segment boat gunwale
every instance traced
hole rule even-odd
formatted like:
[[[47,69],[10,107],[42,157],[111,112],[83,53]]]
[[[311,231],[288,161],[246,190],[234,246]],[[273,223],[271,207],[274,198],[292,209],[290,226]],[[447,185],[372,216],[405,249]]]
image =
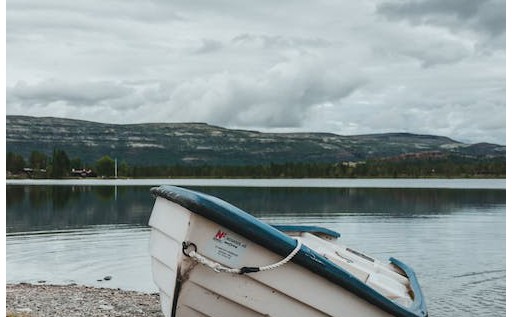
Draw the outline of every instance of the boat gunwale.
[[[153,195],[164,198],[225,227],[264,247],[281,256],[286,256],[297,246],[294,239],[268,224],[258,219],[238,208],[216,197],[179,187],[167,185],[163,185],[158,187],[154,187],[150,190]],[[303,244],[300,250],[293,258],[293,262],[326,279],[346,289],[370,303],[395,316],[404,317],[424,317],[428,316],[424,297],[413,269],[395,258],[389,258],[390,262],[403,270],[410,282],[411,288],[414,294],[413,303],[408,307],[403,306],[386,297],[350,273]]]

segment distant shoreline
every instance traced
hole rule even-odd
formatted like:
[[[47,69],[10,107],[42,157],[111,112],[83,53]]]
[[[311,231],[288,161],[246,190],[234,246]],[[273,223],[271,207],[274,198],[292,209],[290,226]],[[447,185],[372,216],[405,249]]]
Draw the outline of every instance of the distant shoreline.
[[[143,179],[86,179],[6,179],[6,185],[57,185],[94,186],[155,186],[164,185],[187,186],[207,186],[230,187],[279,187],[320,188],[401,188],[464,189],[506,189],[506,178],[498,178],[486,179],[480,178],[447,179],[443,178],[438,179],[428,178],[371,178],[366,179],[362,178],[311,178],[289,179],[282,178],[266,179],[253,179],[231,178],[220,179],[198,178],[165,178]]]

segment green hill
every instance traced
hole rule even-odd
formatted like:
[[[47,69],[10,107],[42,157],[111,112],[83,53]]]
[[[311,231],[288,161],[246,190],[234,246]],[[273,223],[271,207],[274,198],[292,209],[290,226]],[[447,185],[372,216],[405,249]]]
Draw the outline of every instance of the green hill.
[[[86,163],[91,163],[106,155],[132,165],[151,166],[181,164],[190,165],[254,165],[270,163],[330,163],[346,161],[362,161],[373,159],[399,160],[405,158],[424,158],[450,155],[465,157],[492,158],[505,156],[505,146],[485,143],[475,144],[465,144],[442,136],[420,135],[405,133],[394,133],[348,136],[325,133],[264,133],[253,131],[228,129],[203,123],[158,123],[136,124],[108,124],[77,120],[47,117],[6,116],[6,141],[7,151],[21,154],[27,159],[32,151],[40,151],[50,156],[54,148],[64,150],[70,158],[79,157]]]

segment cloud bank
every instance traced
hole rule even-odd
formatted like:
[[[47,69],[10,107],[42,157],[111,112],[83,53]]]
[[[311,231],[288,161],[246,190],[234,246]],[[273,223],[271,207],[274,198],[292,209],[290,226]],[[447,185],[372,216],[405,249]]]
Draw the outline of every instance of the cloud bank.
[[[141,1],[130,0],[105,2],[77,0],[72,3],[61,0],[7,0],[7,114],[26,114],[40,116],[57,116],[116,123],[200,121],[223,126],[271,131],[319,131],[346,134],[405,132],[445,135],[461,141],[505,143],[505,2],[501,0],[442,0],[362,1],[350,3],[270,2],[235,4],[231,2]]]

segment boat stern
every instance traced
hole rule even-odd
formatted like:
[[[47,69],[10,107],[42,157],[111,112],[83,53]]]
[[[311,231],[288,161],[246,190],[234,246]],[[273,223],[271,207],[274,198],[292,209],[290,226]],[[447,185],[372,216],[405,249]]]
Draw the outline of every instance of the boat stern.
[[[162,311],[166,317],[171,317],[174,304],[175,293],[178,287],[178,274],[180,269],[178,264],[181,260],[182,255],[182,241],[186,240],[191,215],[188,210],[178,205],[163,198],[157,197],[152,212],[149,222],[151,228],[150,241],[150,249],[153,280],[160,292],[160,299]]]

